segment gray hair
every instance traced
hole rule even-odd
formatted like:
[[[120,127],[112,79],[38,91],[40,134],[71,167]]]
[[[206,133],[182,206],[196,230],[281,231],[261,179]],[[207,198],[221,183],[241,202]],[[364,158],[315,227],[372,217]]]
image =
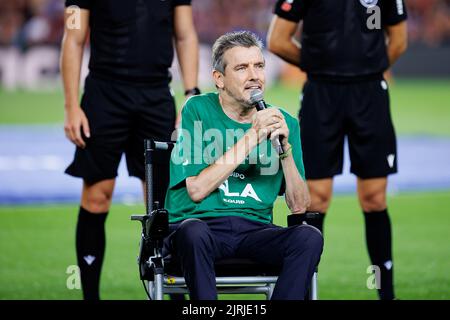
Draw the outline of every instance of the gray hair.
[[[226,62],[224,60],[224,55],[226,51],[231,49],[235,47],[244,47],[249,48],[254,46],[259,48],[261,51],[263,48],[263,44],[260,38],[255,34],[249,31],[238,31],[234,32],[230,32],[223,35],[216,40],[212,48],[212,57],[213,69],[220,72],[224,74],[226,66]]]

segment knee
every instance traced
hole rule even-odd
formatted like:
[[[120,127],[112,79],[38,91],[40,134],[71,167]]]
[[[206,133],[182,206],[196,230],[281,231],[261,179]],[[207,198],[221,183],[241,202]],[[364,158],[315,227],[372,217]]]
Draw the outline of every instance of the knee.
[[[306,241],[307,249],[315,252],[319,252],[321,253],[323,249],[324,241],[322,233],[316,228],[312,226],[304,226],[302,227],[307,228],[306,235]]]
[[[106,192],[98,191],[96,192],[90,192],[83,195],[82,200],[82,205],[84,208],[90,212],[95,213],[99,213],[106,212],[109,210],[111,202],[112,197],[112,193]]]
[[[291,237],[289,245],[290,245],[291,249],[302,252],[307,251],[314,253],[320,254],[322,252],[324,243],[322,234],[318,229],[312,226],[308,225],[301,225],[296,227],[293,231],[292,237]]]
[[[176,232],[176,237],[178,244],[185,246],[187,245],[191,247],[199,246],[206,243],[209,239],[209,228],[207,224],[203,221],[198,219],[190,218],[192,219],[187,219],[182,222],[178,228]]]
[[[384,192],[373,192],[369,193],[366,193],[362,195],[360,195],[360,200],[361,208],[362,208],[364,212],[368,212],[381,211],[385,209],[386,209],[387,204],[386,203],[386,197]]]
[[[312,188],[311,187],[310,192],[311,203],[307,210],[312,211],[321,212],[323,213],[327,211],[329,207],[332,195],[332,193],[327,190],[322,190],[318,188]]]

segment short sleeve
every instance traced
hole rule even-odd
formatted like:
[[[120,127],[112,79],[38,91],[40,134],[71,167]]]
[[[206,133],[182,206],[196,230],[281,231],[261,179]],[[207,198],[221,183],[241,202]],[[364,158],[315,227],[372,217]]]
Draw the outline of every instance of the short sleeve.
[[[92,1],[93,0],[65,0],[65,6],[68,7],[73,6],[77,6],[82,9],[91,9]]]
[[[173,3],[174,8],[175,6],[186,5],[191,5],[191,0],[174,0]]]
[[[284,19],[294,22],[298,22],[303,19],[306,13],[306,0],[278,0],[275,6],[274,13],[278,16]]]
[[[407,13],[405,4],[403,0],[386,0],[381,3],[381,10],[383,25],[394,25],[399,23],[407,19]]]
[[[195,112],[195,104],[191,103],[192,99],[189,99],[183,109],[182,114],[181,126],[178,132],[177,140],[171,156],[171,169],[170,187],[174,187],[182,182],[187,178],[191,176],[196,176],[209,165],[205,160],[203,156],[203,128],[201,120]]]
[[[304,167],[302,150],[300,134],[300,129],[298,121],[295,119],[290,121],[291,124],[289,128],[289,136],[288,140],[292,147],[292,152],[297,169],[299,173],[303,180],[305,180],[305,171]]]

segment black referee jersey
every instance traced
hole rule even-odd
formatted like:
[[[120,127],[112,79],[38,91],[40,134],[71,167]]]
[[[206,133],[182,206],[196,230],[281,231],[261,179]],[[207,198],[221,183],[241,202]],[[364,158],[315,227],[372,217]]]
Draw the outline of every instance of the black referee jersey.
[[[379,74],[386,70],[389,66],[384,33],[384,28],[389,25],[394,25],[406,19],[407,15],[406,8],[403,0],[278,0],[275,9],[275,14],[280,17],[295,22],[303,21],[303,27],[301,39],[302,46],[300,68],[309,75],[347,77]],[[380,28],[373,28],[372,22],[376,19],[373,14],[379,14]]]
[[[180,5],[190,5],[192,0],[66,0],[66,7],[74,5],[90,11],[90,37],[91,53],[89,65],[90,74],[108,80],[119,80],[134,83],[168,84],[170,80],[170,75],[168,70],[171,66],[174,54],[173,41],[173,33],[174,7]]]

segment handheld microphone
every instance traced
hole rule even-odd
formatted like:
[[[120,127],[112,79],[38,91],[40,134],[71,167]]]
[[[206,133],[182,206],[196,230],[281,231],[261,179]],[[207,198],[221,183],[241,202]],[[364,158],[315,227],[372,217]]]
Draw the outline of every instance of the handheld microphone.
[[[256,89],[251,92],[250,97],[250,103],[256,107],[257,111],[259,111],[263,110],[267,108],[266,104],[263,98],[263,94],[262,90]],[[274,147],[279,155],[283,153],[284,153],[284,151],[278,137],[273,141]]]

